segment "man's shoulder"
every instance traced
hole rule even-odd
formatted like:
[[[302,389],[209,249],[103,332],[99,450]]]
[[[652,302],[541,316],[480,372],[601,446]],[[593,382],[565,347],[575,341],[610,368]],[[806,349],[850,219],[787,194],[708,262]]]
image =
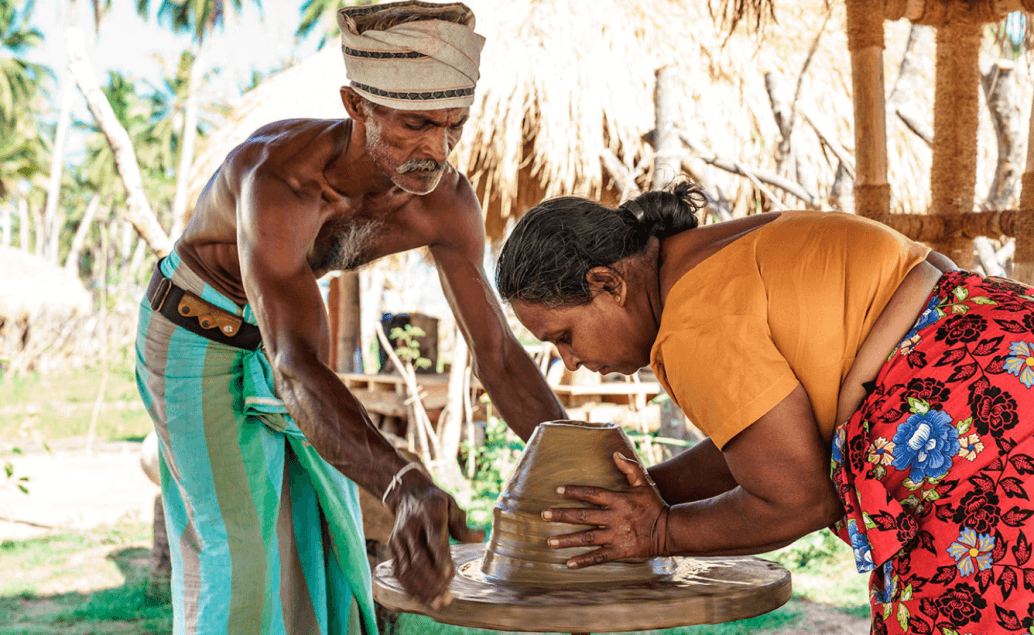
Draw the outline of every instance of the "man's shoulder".
[[[351,120],[291,119],[273,122],[260,127],[228,154],[224,165],[239,173],[265,168],[277,171],[280,166],[297,166],[323,161],[342,149],[349,138]]]
[[[430,210],[440,211],[445,210],[454,210],[467,215],[473,212],[480,212],[480,207],[472,185],[465,175],[454,167],[449,165],[435,190],[425,195],[417,197],[418,204]]]

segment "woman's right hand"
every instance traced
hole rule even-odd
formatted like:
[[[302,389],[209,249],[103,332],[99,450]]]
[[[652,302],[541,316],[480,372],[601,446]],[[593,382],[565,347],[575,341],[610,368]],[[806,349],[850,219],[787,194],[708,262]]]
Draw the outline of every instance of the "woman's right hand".
[[[597,487],[566,485],[556,490],[562,497],[592,504],[596,508],[550,508],[542,512],[543,519],[551,522],[596,525],[596,528],[550,538],[547,544],[554,549],[595,545],[600,548],[570,559],[567,563],[568,568],[581,568],[606,562],[643,560],[657,556],[666,555],[667,521],[669,508],[638,463],[615,452],[613,459],[619,470],[624,473],[632,489],[624,492],[617,492]]]

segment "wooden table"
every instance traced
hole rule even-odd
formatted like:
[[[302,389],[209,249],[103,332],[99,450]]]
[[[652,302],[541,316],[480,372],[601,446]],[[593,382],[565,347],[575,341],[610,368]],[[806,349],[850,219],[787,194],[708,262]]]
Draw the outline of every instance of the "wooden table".
[[[632,405],[632,399],[639,397],[643,398],[644,403],[663,393],[661,385],[657,382],[604,382],[599,384],[581,385],[558,385],[552,387],[564,406],[568,408],[581,406],[587,403],[612,403]]]
[[[404,380],[400,375],[385,374],[338,373],[346,386],[366,408],[369,413],[403,419],[407,419],[409,408],[407,404],[408,395]],[[448,373],[443,373],[416,374],[417,385],[421,392],[421,398],[426,410],[435,410],[443,408],[446,401],[448,386]]]

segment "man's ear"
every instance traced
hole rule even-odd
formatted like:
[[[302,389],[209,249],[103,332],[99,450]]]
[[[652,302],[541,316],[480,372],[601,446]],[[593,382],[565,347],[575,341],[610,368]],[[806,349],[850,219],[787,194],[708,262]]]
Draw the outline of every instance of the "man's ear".
[[[362,106],[363,97],[357,93],[354,89],[349,86],[341,86],[340,91],[342,102],[350,118],[355,121],[361,121],[365,123],[367,116],[365,109]]]
[[[623,277],[616,271],[610,267],[598,266],[589,270],[586,275],[593,296],[603,293],[611,294],[615,301],[619,306],[623,306],[627,298],[627,286]]]

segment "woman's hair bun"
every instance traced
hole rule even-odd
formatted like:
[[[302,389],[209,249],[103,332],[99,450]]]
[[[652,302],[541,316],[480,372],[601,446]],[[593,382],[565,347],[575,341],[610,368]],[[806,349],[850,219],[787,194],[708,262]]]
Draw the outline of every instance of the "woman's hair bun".
[[[637,208],[643,210],[643,217],[640,221],[648,233],[659,238],[667,237],[698,226],[696,212],[706,207],[707,199],[699,185],[686,179],[681,179],[669,185],[666,189],[646,192],[633,199]],[[628,203],[623,206],[629,208]]]

